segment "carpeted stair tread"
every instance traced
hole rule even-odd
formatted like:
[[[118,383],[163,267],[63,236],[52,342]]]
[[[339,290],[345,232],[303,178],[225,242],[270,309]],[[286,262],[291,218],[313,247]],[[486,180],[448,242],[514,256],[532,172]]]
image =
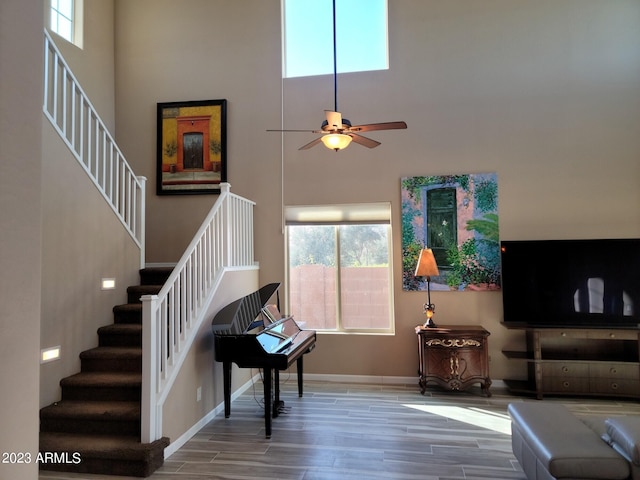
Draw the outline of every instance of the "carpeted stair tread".
[[[162,289],[163,285],[159,284],[160,285],[136,285],[127,287],[127,292],[139,292],[151,294],[156,294]]]
[[[39,463],[40,470],[50,470],[83,473],[144,477],[148,477],[164,463],[164,450],[169,444],[169,439],[164,437],[149,444],[143,444],[134,437],[111,435],[94,435],[40,432],[40,452],[57,453],[64,455],[72,461],[65,462]]]
[[[40,414],[41,418],[65,418],[83,419],[87,420],[92,419],[98,419],[106,421],[111,420],[140,420],[140,406],[139,402],[78,401],[70,400],[57,402],[41,409]]]
[[[79,452],[86,455],[91,454],[92,456],[106,458],[117,454],[119,458],[126,459],[136,459],[143,458],[148,454],[149,446],[156,443],[165,447],[169,444],[168,438],[164,438],[150,444],[144,444],[134,437],[112,435],[96,436],[80,434],[74,434],[51,432],[42,432],[40,436],[40,451],[61,452],[65,451],[74,452]]]
[[[98,329],[98,334],[105,333],[116,335],[128,335],[137,334],[142,331],[142,326],[138,324],[112,324],[110,325],[103,326]]]
[[[140,270],[140,277],[142,285],[153,285],[164,284],[172,272],[175,267],[147,267]]]
[[[140,431],[140,402],[132,402],[118,401],[114,402],[100,401],[59,401],[40,410],[40,426],[41,432],[53,432],[103,435],[107,434],[116,435],[129,435],[139,439]]]
[[[82,372],[62,379],[60,382],[62,389],[62,401],[72,400],[93,401],[101,400],[114,401],[140,401],[141,397],[142,374],[139,372],[118,372],[91,371],[87,372]]]
[[[142,358],[142,349],[138,347],[104,346],[100,346],[81,352],[80,355],[80,359],[89,358],[96,358],[111,359],[115,357],[134,358]]]
[[[100,346],[80,353],[81,367],[81,371],[85,372],[92,371],[130,371],[137,372],[141,371],[142,365],[142,348],[134,346],[125,347],[121,346]]]
[[[99,341],[99,346],[142,346],[142,325],[133,323],[132,324],[123,323],[119,324],[113,324],[101,327],[98,329]]]
[[[115,324],[141,324],[142,320],[142,303],[131,303],[127,304],[117,305],[113,307],[114,319]]]
[[[60,382],[61,387],[68,386],[106,387],[112,387],[116,388],[141,386],[142,378],[141,373],[135,372],[81,372],[62,379]]]
[[[130,286],[127,288],[128,302],[131,303],[141,303],[140,297],[144,295],[155,295],[162,289],[163,285],[142,285]]]

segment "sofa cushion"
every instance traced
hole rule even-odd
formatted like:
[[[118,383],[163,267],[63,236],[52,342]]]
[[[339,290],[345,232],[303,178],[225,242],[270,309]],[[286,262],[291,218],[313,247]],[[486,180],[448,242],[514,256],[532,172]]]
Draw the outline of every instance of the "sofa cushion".
[[[612,446],[635,465],[640,465],[640,417],[630,416],[623,416],[619,417],[614,417],[607,419],[605,423],[607,436]]]
[[[608,445],[588,426],[575,416],[564,406],[560,404],[537,401],[508,404],[508,410],[513,422],[513,428],[517,428],[524,441],[535,456],[538,463],[557,479],[569,478],[574,479],[626,479],[630,473],[629,463]]]

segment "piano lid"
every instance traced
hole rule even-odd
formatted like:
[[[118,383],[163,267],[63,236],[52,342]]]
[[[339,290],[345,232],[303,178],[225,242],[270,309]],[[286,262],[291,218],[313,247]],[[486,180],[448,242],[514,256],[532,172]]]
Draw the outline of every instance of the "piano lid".
[[[260,313],[263,306],[265,306],[269,300],[279,287],[281,283],[272,283],[264,286],[258,290],[231,303],[222,308],[214,317],[212,321],[212,329],[214,334],[227,335],[239,335],[245,332]]]

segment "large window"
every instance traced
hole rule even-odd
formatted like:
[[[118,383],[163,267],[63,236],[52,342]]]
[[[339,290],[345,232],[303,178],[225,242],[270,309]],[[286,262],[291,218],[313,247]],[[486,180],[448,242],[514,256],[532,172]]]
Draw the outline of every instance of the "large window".
[[[368,204],[319,207],[288,207],[285,212],[287,223],[287,285],[288,313],[305,322],[307,328],[324,331],[347,332],[392,333],[394,325],[393,316],[390,209],[388,204]]]
[[[283,33],[284,55],[283,76],[287,78],[333,73],[333,0],[283,0]],[[336,0],[337,71],[341,73],[374,70],[388,69],[387,0]]]

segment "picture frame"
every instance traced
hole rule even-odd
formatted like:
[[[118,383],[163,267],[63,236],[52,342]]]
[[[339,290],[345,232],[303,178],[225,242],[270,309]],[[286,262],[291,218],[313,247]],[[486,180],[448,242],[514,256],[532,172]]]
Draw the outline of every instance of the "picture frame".
[[[227,170],[226,119],[227,101],[223,99],[213,100],[157,103],[157,178],[156,191],[157,195],[220,194],[220,184],[227,181]]]
[[[403,291],[443,290],[448,291],[495,291],[501,289],[501,271],[498,203],[498,177],[496,172],[402,177],[401,179]],[[432,249],[439,273],[428,281],[414,274],[421,250],[426,247]]]

